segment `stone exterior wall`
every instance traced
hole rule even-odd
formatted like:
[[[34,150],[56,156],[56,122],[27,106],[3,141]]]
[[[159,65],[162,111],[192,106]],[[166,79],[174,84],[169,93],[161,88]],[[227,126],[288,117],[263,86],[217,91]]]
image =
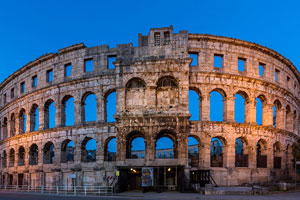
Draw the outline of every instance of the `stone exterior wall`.
[[[151,29],[147,36],[139,35],[139,46],[134,48],[132,44],[119,44],[115,49],[105,45],[88,48],[83,44],[79,44],[59,50],[58,53],[47,54],[26,65],[7,78],[0,86],[1,105],[0,110],[1,134],[0,148],[1,160],[1,184],[58,185],[106,185],[105,177],[115,175],[116,167],[137,166],[184,166],[186,182],[189,183],[189,174],[191,170],[211,170],[212,176],[218,185],[240,185],[246,183],[269,182],[293,177],[291,146],[300,135],[299,121],[300,103],[300,74],[291,62],[273,50],[250,42],[210,35],[190,34],[185,30],[175,34],[172,27],[165,28]],[[210,122],[210,94],[213,90],[223,94],[224,104],[224,122]],[[155,159],[155,141],[164,136],[170,137],[175,144],[174,159]],[[210,167],[210,144],[213,137],[220,138],[223,143],[223,167]],[[83,100],[87,94],[95,94],[97,98],[97,122],[84,122]],[[144,138],[146,148],[144,159],[133,159],[128,156],[129,141],[138,136]],[[196,121],[189,121],[188,98],[189,90],[195,90],[200,96],[200,119]],[[235,140],[240,137],[245,141],[245,151],[249,155],[248,167],[235,167]],[[192,169],[188,163],[188,136],[194,136],[199,142],[199,167]],[[82,162],[82,143],[91,137],[97,141],[96,162]],[[234,118],[234,96],[237,92],[246,99],[245,108],[245,123],[235,123]],[[116,122],[106,122],[106,98],[112,92],[117,92]],[[74,126],[64,126],[64,101],[68,97],[74,97],[75,121]],[[74,162],[61,163],[61,155],[63,143],[70,140],[74,141]],[[56,127],[48,129],[45,108],[49,100],[55,102],[56,112],[55,117]],[[117,161],[107,161],[106,156],[107,143],[113,137],[117,137]],[[256,154],[258,141],[263,141],[262,154],[267,156],[267,168],[256,168]],[[43,164],[44,146],[49,141],[54,144],[54,162],[50,164]],[[39,129],[31,132],[32,121],[30,111],[35,104],[39,106]],[[257,125],[255,105],[257,96],[263,100],[263,125]],[[38,145],[38,165],[29,165],[29,149],[32,144]],[[27,118],[25,134],[20,131],[21,110],[25,110]],[[18,166],[19,150],[22,145],[25,150],[25,166]],[[224,58],[222,68],[214,68],[214,55],[220,55]],[[84,72],[85,60],[93,59],[94,67],[93,72]],[[239,58],[245,59],[245,72],[237,71],[237,62]],[[278,114],[275,129],[273,125],[273,104],[278,105]],[[274,169],[273,162],[274,155],[281,158],[281,169]],[[108,58],[116,56],[115,69],[108,69]],[[72,64],[72,74],[69,78],[65,76],[65,64]],[[198,62],[197,66],[190,66],[191,61],[190,54],[197,54]],[[46,81],[48,70],[53,70],[53,82]],[[264,64],[264,75],[259,77],[258,68],[259,64]],[[38,81],[37,87],[32,87],[32,76],[37,76]],[[274,143],[280,144],[278,152],[274,153]],[[15,151],[13,160],[9,158],[11,148]],[[26,91],[21,94],[21,85],[24,81]],[[70,174],[76,174],[75,184],[70,178]],[[22,183],[18,182],[21,173],[23,177]],[[278,80],[275,82],[275,70],[278,74]],[[12,164],[8,164],[10,159]]]

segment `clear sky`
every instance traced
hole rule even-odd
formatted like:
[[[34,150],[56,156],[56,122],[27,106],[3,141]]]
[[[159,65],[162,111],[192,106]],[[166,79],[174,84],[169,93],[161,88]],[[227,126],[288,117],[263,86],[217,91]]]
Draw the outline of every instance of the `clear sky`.
[[[151,0],[145,1],[141,0],[113,1],[87,0],[53,0],[49,1],[33,0],[28,1],[16,0],[0,1],[0,82],[27,63],[46,53],[55,52],[59,49],[82,42],[88,47],[104,44],[108,44],[112,47],[119,43],[133,43],[136,47],[138,40],[138,33],[147,34],[150,28],[157,27],[166,27],[173,25],[174,31],[187,30],[191,33],[205,33],[236,38],[257,43],[275,50],[289,59],[300,69],[300,54],[298,48],[300,44],[300,1],[292,0],[283,1],[275,0],[216,0],[212,1],[192,0],[179,1],[173,0]]]
[[[231,0],[216,0],[212,1],[190,0],[181,1],[157,0],[146,1],[140,0],[116,1],[84,0],[54,0],[48,1],[32,0],[28,1],[16,0],[10,0],[0,2],[0,82],[15,71],[27,63],[46,53],[53,52],[73,44],[83,42],[89,47],[104,44],[114,46],[118,43],[132,43],[137,46],[137,33],[147,34],[151,27],[164,27],[173,25],[174,31],[187,30],[191,33],[206,33],[231,37],[254,42],[274,49],[292,61],[300,69],[300,58],[298,48],[300,44],[300,1],[258,0]]]

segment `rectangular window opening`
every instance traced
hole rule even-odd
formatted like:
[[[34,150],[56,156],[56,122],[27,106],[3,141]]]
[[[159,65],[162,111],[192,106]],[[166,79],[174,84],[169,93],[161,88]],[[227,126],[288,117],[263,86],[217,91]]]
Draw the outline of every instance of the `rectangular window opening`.
[[[278,82],[278,78],[280,71],[277,69],[275,69],[275,77],[274,77],[276,82]]]
[[[165,45],[169,45],[170,43],[170,32],[164,32],[164,43]]]
[[[142,36],[142,46],[148,46],[148,36]]]
[[[11,95],[10,93],[11,99],[14,99],[14,88],[11,89]]]
[[[84,71],[87,72],[92,72],[94,69],[94,64],[93,59],[88,59],[84,61]]]
[[[222,68],[223,66],[223,55],[219,54],[215,54],[214,57],[214,67],[218,68]]]
[[[113,56],[108,56],[107,60],[108,58],[108,69],[115,69],[115,65],[112,63],[116,61],[116,57],[118,56],[115,55]]]
[[[72,65],[70,64],[66,64],[65,67],[65,77],[70,77],[72,74]]]
[[[51,69],[47,71],[46,76],[46,81],[48,82],[52,82],[53,80],[53,69]]]
[[[36,75],[32,77],[32,88],[33,88],[37,87],[37,83],[38,79],[37,80],[37,75]]]
[[[259,63],[259,76],[264,76],[264,74],[265,64],[261,63]]]
[[[198,53],[189,53],[190,58],[192,58],[193,59],[191,63],[191,66],[198,66]]]
[[[3,96],[3,103],[6,104],[7,102],[7,97],[6,92]]]
[[[20,92],[22,95],[25,91],[25,82],[22,82],[20,85]]]
[[[154,46],[160,46],[160,33],[158,32],[156,33],[154,33]]]
[[[238,58],[238,71],[245,72],[245,69],[246,59],[242,58]]]

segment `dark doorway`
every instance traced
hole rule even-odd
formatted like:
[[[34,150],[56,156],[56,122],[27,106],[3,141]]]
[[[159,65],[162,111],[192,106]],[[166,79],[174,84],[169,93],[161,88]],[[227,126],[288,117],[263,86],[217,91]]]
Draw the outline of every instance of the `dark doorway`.
[[[23,185],[24,174],[18,174],[18,185],[21,186]]]
[[[155,191],[159,192],[166,191],[183,191],[185,185],[184,168],[180,166],[175,167],[173,166],[164,166],[160,167],[153,167],[153,187],[149,187],[146,191]],[[141,167],[137,168],[131,167],[133,168],[127,168],[119,169],[120,173],[119,180],[119,192],[130,191],[142,191],[142,178]]]
[[[13,185],[13,175],[11,173],[9,176],[9,185]]]

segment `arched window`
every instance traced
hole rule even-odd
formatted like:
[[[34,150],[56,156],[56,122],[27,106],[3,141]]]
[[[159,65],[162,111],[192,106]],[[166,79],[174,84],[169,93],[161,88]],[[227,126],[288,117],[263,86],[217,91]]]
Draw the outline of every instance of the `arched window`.
[[[190,120],[199,121],[201,119],[201,115],[200,111],[201,107],[201,101],[199,93],[194,90],[189,90],[189,112],[191,115]]]
[[[109,93],[108,94],[105,99],[106,99],[106,105],[105,109],[106,113],[106,122],[114,122],[116,121],[114,117],[112,116],[114,116],[116,112],[117,96],[115,91]]]
[[[275,100],[277,101],[274,101],[273,112],[273,124],[274,128],[282,128],[281,125],[281,118],[282,120],[281,112],[281,108],[282,106],[279,100]]]
[[[72,140],[67,139],[62,143],[61,150],[61,163],[74,162],[74,144]]]
[[[22,146],[19,147],[18,156],[18,166],[24,166],[25,164],[25,148]]]
[[[29,154],[29,165],[37,165],[38,163],[38,146],[36,144],[32,144],[30,147]]]
[[[277,142],[273,145],[273,149],[274,165],[274,169],[281,169],[281,146],[279,142]]]
[[[117,147],[116,138],[114,137],[110,138],[109,138],[106,143],[105,148],[105,156],[104,160],[107,161],[116,161],[116,151]]]
[[[224,119],[225,113],[226,115],[223,102],[225,97],[225,93],[223,90],[215,89],[217,90],[213,90],[210,94],[210,121],[223,121]]]
[[[168,76],[167,76],[160,79],[157,84],[156,93],[156,100],[157,108],[160,109],[165,110],[169,110],[175,108],[179,103],[179,93],[178,86],[174,77]]]
[[[167,131],[162,131],[158,134],[156,138],[155,149],[156,153],[155,151],[156,158],[161,158],[168,159],[177,158],[177,147],[176,134],[170,131],[166,130]],[[162,156],[159,155],[164,155]]]
[[[293,117],[293,129],[292,127],[293,133],[294,131],[297,135],[298,128],[297,130],[298,124],[297,116],[297,112],[298,111],[294,110]]]
[[[92,93],[88,93],[86,94],[85,94],[82,100],[82,120],[83,122],[87,122],[96,121],[97,119],[97,106],[96,95]]]
[[[14,167],[15,161],[15,151],[12,147],[10,150],[9,157],[9,167]]]
[[[143,158],[140,156],[138,156],[145,152],[145,145],[144,138],[140,137],[136,137],[138,138],[134,138],[131,143],[131,153],[130,158]]]
[[[239,91],[234,95],[235,99],[234,101],[235,105],[235,117],[234,115],[235,122],[240,123],[244,123],[248,121],[247,117],[248,117],[247,113],[248,109],[248,103],[247,103],[249,100],[248,96],[245,92],[241,91]]]
[[[44,127],[45,129],[54,128],[56,123],[55,122],[55,116],[56,112],[55,103],[52,99],[48,99],[50,100],[47,100],[44,106]]]
[[[144,137],[142,133],[137,131],[136,131],[129,133],[127,137],[126,146],[126,156],[127,158],[136,159],[141,158],[141,156],[138,156],[142,153],[145,153],[145,144]]]
[[[261,99],[260,98],[256,98],[256,121],[257,125],[262,125],[263,117],[263,103]]]
[[[89,138],[85,138],[85,139],[82,144],[81,152],[81,156],[82,162],[95,162],[96,160],[96,156],[97,144],[95,139]]]
[[[293,123],[291,109],[289,105],[287,105],[286,108],[286,116],[285,123],[286,121],[285,125],[285,129],[289,130],[290,132],[292,129],[292,127]]]
[[[10,123],[10,134],[11,138],[13,135],[14,137],[16,132],[15,121],[15,114],[13,113],[11,114]]]
[[[194,138],[196,137],[191,136],[189,137],[188,138],[188,152],[189,166],[194,167],[199,167],[199,144],[198,139]]]
[[[266,149],[267,151],[267,144],[265,140],[261,139],[260,139],[257,144],[257,168],[267,168],[267,157],[266,153],[267,155]]]
[[[3,139],[6,139],[8,136],[7,127],[8,121],[6,117],[4,117],[2,126],[3,134]]]
[[[19,134],[22,134],[26,132],[26,113],[24,109],[21,109],[20,113],[19,114]]]
[[[74,98],[71,96],[66,96],[63,98],[62,105],[62,125],[66,126],[70,126],[74,125],[75,118],[74,105]]]
[[[210,149],[211,167],[223,167],[223,153],[224,139],[215,137],[211,139]]]
[[[138,78],[134,78],[130,80],[129,80],[127,84],[126,85],[126,89],[125,93],[126,97],[126,109],[137,109],[140,107],[145,105],[147,99],[145,95],[146,95],[146,85],[142,79]]]
[[[7,166],[7,154],[5,150],[4,150],[2,154],[2,168],[6,168]]]
[[[235,167],[248,167],[248,152],[246,148],[245,150],[245,147],[247,144],[246,140],[243,138],[237,138],[235,144]]]
[[[48,142],[44,145],[43,154],[43,163],[46,164],[53,164],[55,154],[54,153],[54,144],[52,142]]]
[[[31,109],[30,114],[30,132],[37,131],[39,127],[39,109],[38,105],[34,104]]]

